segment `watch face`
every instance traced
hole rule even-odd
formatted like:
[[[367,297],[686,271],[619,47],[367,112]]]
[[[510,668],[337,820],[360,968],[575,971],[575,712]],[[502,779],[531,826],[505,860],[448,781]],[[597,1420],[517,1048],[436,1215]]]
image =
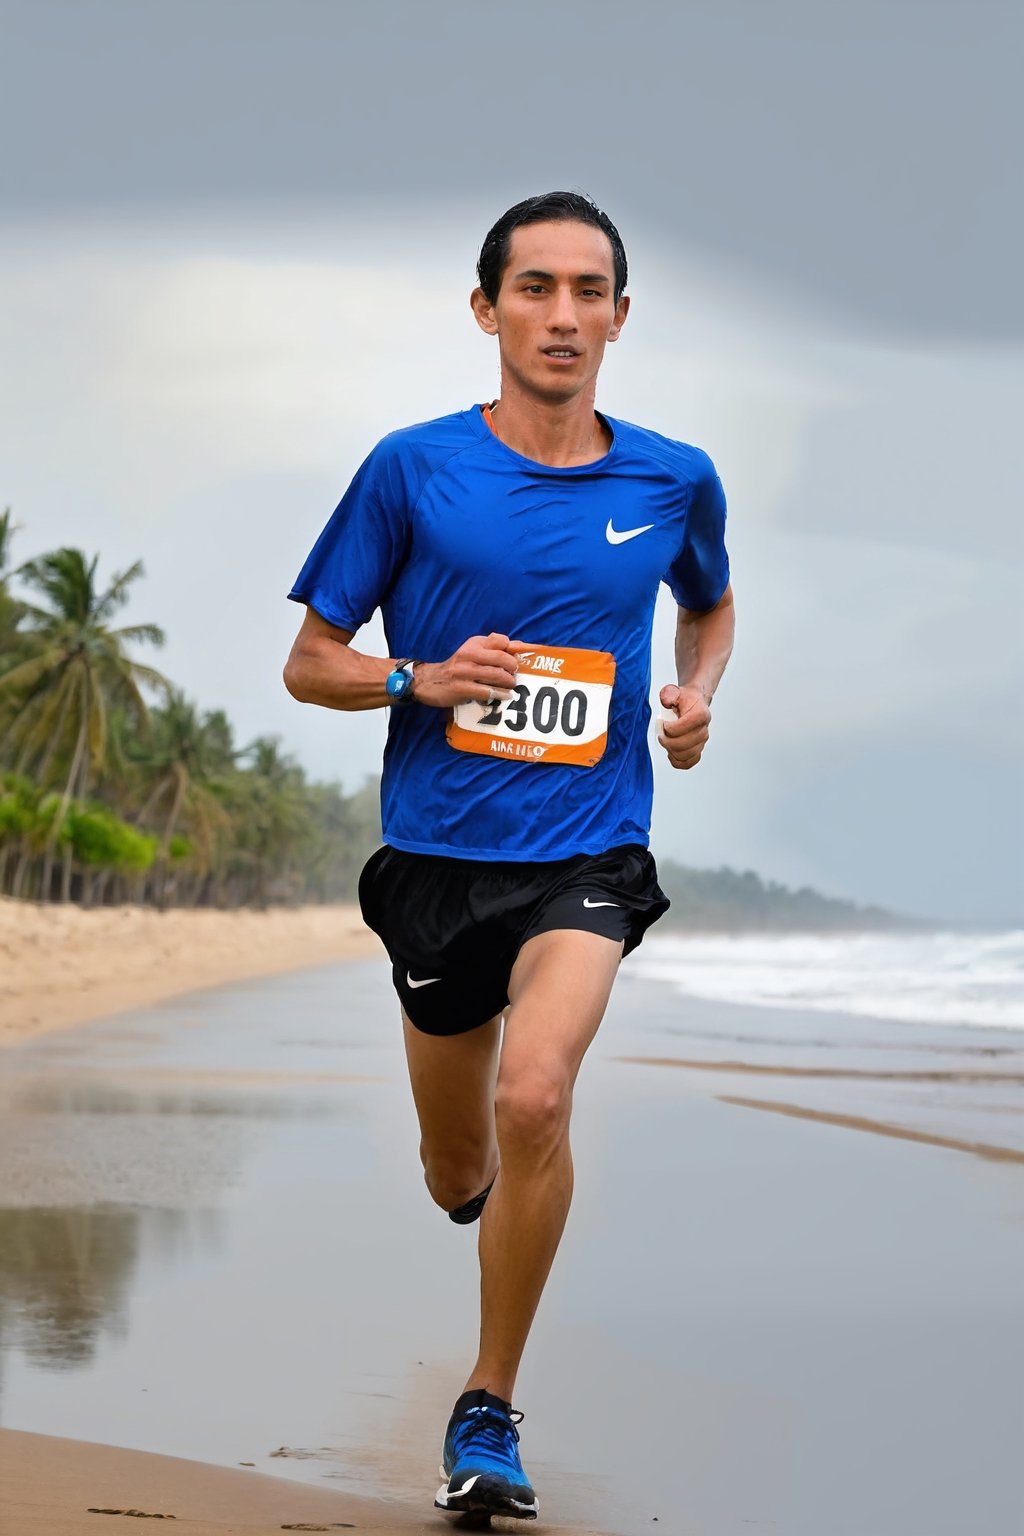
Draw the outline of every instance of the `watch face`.
[[[386,681],[386,693],[393,699],[400,699],[407,691],[412,681],[408,673],[404,669],[390,673]]]

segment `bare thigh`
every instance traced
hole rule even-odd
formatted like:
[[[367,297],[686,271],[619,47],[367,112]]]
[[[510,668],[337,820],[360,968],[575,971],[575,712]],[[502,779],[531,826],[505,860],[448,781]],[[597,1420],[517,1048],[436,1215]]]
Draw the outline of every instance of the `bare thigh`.
[[[622,942],[578,930],[549,930],[524,943],[513,969],[509,989],[510,1005],[500,1059],[499,1092],[514,1081],[532,1083],[570,1094],[581,1064],[603,1018],[621,958]]]

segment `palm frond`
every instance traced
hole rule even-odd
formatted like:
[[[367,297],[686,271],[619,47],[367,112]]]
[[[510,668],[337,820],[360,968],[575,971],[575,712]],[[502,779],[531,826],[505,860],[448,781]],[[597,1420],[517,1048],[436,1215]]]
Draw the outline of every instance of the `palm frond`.
[[[143,623],[115,629],[109,632],[111,637],[120,642],[146,642],[161,647],[165,642],[165,633],[161,627],[152,623]]]
[[[123,572],[115,573],[105,593],[96,601],[95,610],[97,618],[104,619],[127,602],[129,596],[128,589],[132,583],[144,575],[144,564],[141,559],[136,561]]]
[[[51,649],[36,657],[31,658],[0,675],[0,694],[13,694],[23,689],[33,689],[44,676],[59,666],[61,657]]]
[[[140,683],[162,694],[168,694],[173,688],[173,684],[159,671],[137,662],[130,662],[130,676],[136,683]]]

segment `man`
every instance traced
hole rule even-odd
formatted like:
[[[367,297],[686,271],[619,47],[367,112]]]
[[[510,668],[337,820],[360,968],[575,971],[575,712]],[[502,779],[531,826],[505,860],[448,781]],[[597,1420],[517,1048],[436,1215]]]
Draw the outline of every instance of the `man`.
[[[662,687],[658,738],[674,768],[694,768],[708,739],[709,705],[731,651],[733,628],[721,485],[703,452],[595,412],[596,381],[606,344],[617,340],[629,312],[623,244],[609,218],[579,194],[555,193],[518,203],[487,234],[471,304],[478,326],[498,341],[502,387],[498,401],[391,434],[367,458],[310,555],[290,596],[308,607],[284,675],[296,699],[342,710],[391,708],[382,782],[383,848],[369,860],[360,883],[361,908],[392,958],[429,1194],[457,1223],[480,1219],[481,1318],[479,1352],[445,1434],[439,1509],[535,1517],[539,1505],[519,1459],[513,1391],[520,1358],[568,1214],[573,1180],[568,1127],[575,1078],[602,1018],[620,960],[667,907],[647,845],[653,782],[648,745],[651,631],[658,584],[665,579],[677,600],[676,681]],[[380,605],[390,657],[361,655],[350,642]]]

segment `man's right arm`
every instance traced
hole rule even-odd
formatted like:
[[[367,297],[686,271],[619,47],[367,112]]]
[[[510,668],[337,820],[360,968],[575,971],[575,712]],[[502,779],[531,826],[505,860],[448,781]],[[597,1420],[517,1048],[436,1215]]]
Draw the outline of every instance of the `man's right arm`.
[[[309,606],[284,669],[285,687],[296,700],[338,710],[355,711],[382,707],[391,703],[385,688],[386,678],[396,665],[396,659],[370,656],[352,649],[353,632],[332,625]],[[415,658],[413,701],[442,709],[471,700],[486,702],[496,695],[507,698],[514,684],[519,650],[527,648],[506,636],[494,633],[470,638],[447,660],[436,662]]]

